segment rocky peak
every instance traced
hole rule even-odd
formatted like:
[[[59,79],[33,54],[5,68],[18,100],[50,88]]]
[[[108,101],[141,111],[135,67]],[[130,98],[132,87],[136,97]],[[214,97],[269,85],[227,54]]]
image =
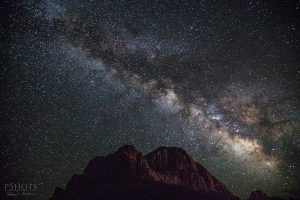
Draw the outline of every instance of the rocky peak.
[[[263,192],[259,190],[255,190],[257,191],[252,192],[250,196],[249,200],[269,200],[269,199],[268,195]]]
[[[179,171],[188,171],[193,172],[197,171],[197,167],[195,162],[183,149],[174,147],[159,147],[154,151],[146,155],[144,158],[152,169],[156,171],[167,172],[175,173]]]
[[[252,192],[250,196],[249,200],[284,200],[283,198],[275,196],[270,197],[265,193],[259,190],[255,190],[257,191]],[[289,199],[292,200],[292,198]]]
[[[125,145],[112,154],[101,157],[97,157],[91,160],[85,169],[83,174],[73,176],[65,190],[57,188],[52,200],[65,199],[77,200],[82,199],[93,199],[97,200],[106,199],[129,199],[133,200],[147,199],[192,200],[206,200],[210,199],[217,200],[236,200],[240,199],[230,192],[226,186],[209,173],[209,171],[193,160],[183,149],[172,147],[160,147],[153,151],[143,157],[141,153],[133,146],[129,145]]]
[[[160,147],[143,157],[144,164],[146,164],[146,175],[149,179],[175,185],[187,187],[196,190],[201,190],[207,192],[219,191],[220,192],[229,193],[225,185],[219,181],[213,176],[210,174],[211,173],[198,163],[193,160],[183,149],[174,147]]]
[[[115,154],[119,155],[120,154],[122,155],[123,154],[127,156],[129,158],[133,160],[137,160],[141,158],[142,155],[141,152],[137,151],[135,147],[132,145],[125,145],[121,147],[120,147]]]

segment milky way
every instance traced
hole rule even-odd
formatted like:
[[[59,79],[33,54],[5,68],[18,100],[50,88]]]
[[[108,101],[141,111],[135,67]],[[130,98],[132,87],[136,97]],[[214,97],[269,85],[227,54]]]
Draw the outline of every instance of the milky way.
[[[175,146],[183,148],[235,193],[244,198],[253,190],[260,189],[271,195],[299,195],[300,146],[299,123],[299,43],[299,2],[284,1],[280,3],[265,1],[176,1],[172,2],[146,1],[20,1],[7,6],[9,36],[3,46],[8,56],[8,61],[1,70],[2,80],[1,110],[4,115],[1,125],[1,152],[5,162],[3,166],[4,182],[26,182],[38,184],[37,200],[51,196],[56,186],[65,186],[72,175],[81,172],[91,158],[97,155],[106,155],[124,144],[132,144],[145,153],[159,146]]]

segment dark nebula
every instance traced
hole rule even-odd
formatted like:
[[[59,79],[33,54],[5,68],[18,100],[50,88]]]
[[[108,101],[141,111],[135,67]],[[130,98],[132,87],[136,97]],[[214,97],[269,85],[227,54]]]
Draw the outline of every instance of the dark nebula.
[[[88,161],[97,155],[105,155],[125,144],[133,144],[145,154],[161,145],[182,147],[198,162],[207,168],[233,192],[243,198],[256,189],[260,189],[271,195],[299,195],[300,181],[300,110],[299,105],[300,65],[300,1],[247,0],[243,1],[195,1],[138,1],[79,0],[75,1],[59,0],[24,1],[6,2],[4,13],[7,17],[1,32],[5,41],[0,45],[5,55],[2,60],[1,76],[1,154],[3,179],[4,183],[17,182],[37,183],[38,187],[38,199],[46,199],[52,195],[56,186],[65,187],[73,174],[82,172]]]

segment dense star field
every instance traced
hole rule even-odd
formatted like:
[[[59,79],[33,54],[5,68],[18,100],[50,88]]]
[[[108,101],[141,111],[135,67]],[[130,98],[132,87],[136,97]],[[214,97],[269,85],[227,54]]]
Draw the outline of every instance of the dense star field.
[[[163,145],[181,147],[219,179],[226,184],[231,191],[245,199],[254,189],[260,189],[271,195],[299,195],[300,165],[300,110],[299,105],[300,65],[300,1],[247,0],[233,1],[140,1],[107,1],[82,1],[53,0],[23,1],[6,3],[7,29],[6,40],[1,47],[7,56],[1,68],[1,157],[4,161],[1,171],[4,183],[17,182],[36,183],[38,187],[37,199],[45,199],[53,194],[55,186],[65,186],[72,175],[81,172],[91,158],[97,155],[105,155],[125,144],[132,144],[145,153]]]

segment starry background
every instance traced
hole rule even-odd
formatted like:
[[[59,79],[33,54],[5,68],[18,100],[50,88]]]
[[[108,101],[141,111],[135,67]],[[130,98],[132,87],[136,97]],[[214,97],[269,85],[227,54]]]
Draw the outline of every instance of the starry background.
[[[97,155],[105,155],[125,144],[132,144],[145,154],[161,145],[181,147],[239,196],[245,199],[254,189],[260,189],[271,195],[290,195],[299,196],[300,146],[299,117],[300,35],[299,1],[273,1],[269,0],[225,1],[209,0],[189,1],[113,1],[103,0],[77,1],[57,0],[23,1],[7,1],[1,12],[8,17],[2,19],[1,34],[5,40],[0,46],[5,55],[1,63],[1,161],[1,178],[3,183],[17,182],[38,184],[38,194],[35,199],[46,199],[52,195],[56,186],[65,187],[71,176],[82,171],[90,159]]]

